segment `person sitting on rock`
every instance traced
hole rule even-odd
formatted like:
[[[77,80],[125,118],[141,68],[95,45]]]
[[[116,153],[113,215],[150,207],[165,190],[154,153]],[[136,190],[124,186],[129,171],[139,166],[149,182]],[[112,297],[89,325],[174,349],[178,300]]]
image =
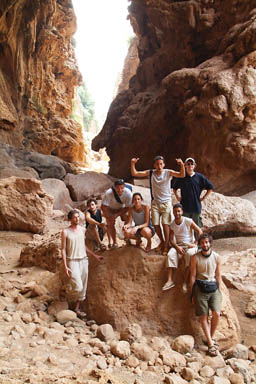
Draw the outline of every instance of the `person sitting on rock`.
[[[141,238],[144,237],[147,239],[147,244],[144,251],[149,252],[151,249],[151,238],[155,235],[155,230],[151,223],[150,216],[150,207],[142,204],[143,198],[140,193],[137,192],[133,194],[132,200],[133,206],[129,208],[128,215],[128,220],[127,224],[125,224],[123,228],[124,234],[125,239],[136,239],[136,246],[140,246],[142,242]],[[132,225],[132,221],[134,224],[136,225]]]
[[[185,165],[186,175],[184,178],[180,179],[173,178],[172,183],[172,188],[178,202],[182,204],[184,211],[183,215],[192,219],[199,227],[203,226],[201,214],[202,207],[200,203],[209,196],[212,191],[214,187],[212,183],[203,175],[201,173],[195,172],[196,164],[195,160],[190,157],[185,160]],[[201,197],[202,190],[206,190],[206,193]],[[181,190],[179,195],[178,190]]]
[[[160,244],[155,251],[162,251],[162,254],[166,256],[169,249],[169,228],[172,206],[170,182],[173,176],[179,178],[183,178],[185,175],[185,170],[184,165],[181,159],[176,159],[176,160],[180,167],[180,172],[168,169],[164,169],[165,165],[164,158],[161,156],[155,156],[153,164],[155,170],[136,171],[135,165],[139,160],[139,158],[131,158],[131,174],[135,177],[149,177],[151,187],[152,201],[151,207],[152,213],[152,223],[160,240]],[[162,221],[164,236],[163,236],[160,224],[160,218]]]
[[[200,322],[208,344],[208,353],[212,356],[217,356],[218,352],[218,344],[213,338],[219,322],[221,308],[222,296],[221,291],[222,285],[220,256],[212,250],[212,237],[208,234],[204,233],[198,237],[198,244],[201,248],[201,251],[192,256],[190,268],[190,283],[192,299],[192,302],[195,306],[195,310],[196,316],[200,316]],[[212,315],[210,323],[208,317],[210,308],[212,312]]]
[[[99,261],[103,259],[103,255],[97,255],[85,246],[85,228],[79,225],[79,221],[80,217],[79,212],[75,210],[71,210],[68,214],[68,219],[70,222],[70,226],[62,231],[61,253],[64,266],[65,274],[68,279],[65,288],[67,297],[70,302],[75,302],[74,310],[79,317],[85,317],[85,314],[80,310],[80,306],[86,297],[88,278],[88,260],[87,253],[95,257]]]
[[[182,287],[183,292],[186,293],[187,291],[187,284],[189,276],[189,268],[190,260],[191,256],[197,252],[197,245],[194,238],[194,230],[198,235],[202,235],[202,230],[196,225],[192,219],[183,216],[183,208],[181,204],[177,202],[173,208],[174,219],[170,226],[170,242],[172,246],[168,253],[167,258],[167,270],[168,278],[162,289],[163,290],[167,290],[175,286],[173,279],[173,269],[178,268],[179,258],[183,258],[185,263],[185,276],[184,281]]]
[[[102,201],[102,211],[107,221],[109,233],[113,241],[113,245],[109,246],[113,248],[118,248],[116,237],[115,221],[119,216],[126,224],[128,220],[128,212],[129,208],[132,204],[132,193],[130,189],[126,187],[123,179],[119,179],[115,181],[114,186],[106,191]]]
[[[92,198],[87,201],[87,206],[88,208],[85,215],[86,221],[86,238],[95,242],[96,248],[102,250],[106,250],[106,246],[103,243],[104,234],[107,232],[107,225],[103,222],[102,221],[102,213],[101,209],[97,207],[97,201]]]

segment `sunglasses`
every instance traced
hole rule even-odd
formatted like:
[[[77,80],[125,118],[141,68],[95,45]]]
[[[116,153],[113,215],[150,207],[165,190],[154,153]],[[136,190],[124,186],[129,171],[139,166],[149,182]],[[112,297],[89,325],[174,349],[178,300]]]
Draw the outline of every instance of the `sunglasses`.
[[[188,162],[184,165],[194,165],[194,163],[192,162]]]

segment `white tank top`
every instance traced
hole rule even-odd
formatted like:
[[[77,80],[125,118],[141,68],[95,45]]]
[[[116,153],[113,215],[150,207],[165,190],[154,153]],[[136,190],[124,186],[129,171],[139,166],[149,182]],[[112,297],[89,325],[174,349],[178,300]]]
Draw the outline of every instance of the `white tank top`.
[[[196,279],[201,280],[208,280],[212,281],[216,280],[215,275],[216,270],[217,262],[219,256],[216,252],[212,251],[210,256],[208,257],[204,257],[200,252],[196,254]]]
[[[168,169],[163,169],[161,175],[157,175],[155,169],[152,173],[152,179],[151,177],[152,186],[152,192],[154,199],[154,201],[161,203],[165,203],[166,202],[171,201],[171,189],[170,182],[172,178],[170,174],[170,170]]]
[[[84,232],[81,226],[78,226],[78,230],[76,231],[71,230],[73,229],[67,228],[66,231],[67,236],[66,239],[66,253],[67,259],[74,260],[74,259],[78,260],[80,259],[87,258],[86,250],[85,245],[85,237]]]
[[[185,245],[189,243],[193,243],[194,241],[194,237],[193,230],[191,226],[193,220],[189,218],[187,218],[183,216],[182,218],[182,222],[181,224],[177,224],[176,225],[175,220],[171,223],[170,228],[174,233],[176,239],[176,243],[179,245]]]

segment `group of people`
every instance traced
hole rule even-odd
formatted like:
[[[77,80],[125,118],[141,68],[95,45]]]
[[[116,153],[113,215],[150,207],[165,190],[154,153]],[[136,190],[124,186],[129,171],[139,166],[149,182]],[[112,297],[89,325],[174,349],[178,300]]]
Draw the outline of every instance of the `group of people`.
[[[136,169],[139,158],[131,158],[131,173],[133,177],[149,178],[152,201],[151,208],[143,203],[143,196],[137,192],[132,194],[131,185],[126,185],[123,179],[116,180],[113,186],[107,190],[103,198],[101,208],[97,208],[97,202],[93,199],[88,200],[87,205],[86,219],[87,223],[86,237],[95,241],[95,245],[101,250],[107,249],[102,240],[106,232],[108,237],[108,248],[117,248],[116,220],[119,216],[124,224],[122,229],[124,238],[128,244],[132,238],[136,241],[136,245],[141,246],[143,236],[146,240],[145,252],[149,252],[151,248],[151,240],[155,233],[159,236],[160,243],[156,250],[166,256],[167,280],[162,288],[163,292],[174,287],[173,270],[178,268],[180,259],[185,263],[185,274],[182,289],[184,293],[188,291],[189,275],[191,293],[196,310],[196,315],[200,316],[201,325],[207,340],[209,354],[216,356],[218,347],[213,338],[219,319],[221,302],[221,281],[219,256],[211,248],[212,240],[211,236],[202,232],[201,202],[213,191],[213,185],[205,176],[195,171],[196,163],[194,159],[190,157],[186,159],[184,164],[180,158],[176,160],[180,168],[178,172],[166,168],[163,156],[156,156],[153,162],[153,169],[142,171]],[[74,309],[80,315],[80,304],[85,298],[87,285],[88,267],[87,252],[99,260],[104,257],[88,249],[84,244],[85,229],[79,226],[79,214],[74,210],[69,213],[70,227],[62,232],[62,255],[66,274],[70,279],[70,293],[75,294],[77,298]],[[171,187],[178,202],[172,208]],[[208,321],[209,308],[213,311],[210,325]],[[102,217],[106,218],[106,223],[103,222]],[[202,190],[206,192],[201,196]]]

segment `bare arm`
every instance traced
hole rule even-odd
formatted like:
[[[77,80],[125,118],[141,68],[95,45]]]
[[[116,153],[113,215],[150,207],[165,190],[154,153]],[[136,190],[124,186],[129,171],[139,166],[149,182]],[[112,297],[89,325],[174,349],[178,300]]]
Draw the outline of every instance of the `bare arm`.
[[[145,222],[143,224],[136,226],[137,229],[141,229],[146,227],[149,226],[149,207],[145,205],[144,207],[145,217]]]
[[[136,168],[135,164],[138,162],[139,158],[132,158],[131,161],[131,173],[133,177],[147,177],[149,174],[149,170],[141,171],[137,171]]]
[[[190,266],[190,284],[191,294],[192,292],[195,281],[196,277],[196,255],[194,255],[191,257]]]
[[[180,171],[179,172],[172,170],[170,170],[170,175],[175,177],[178,178],[184,178],[185,176],[185,167],[183,161],[179,158],[180,159],[176,159],[176,161],[180,167]]]
[[[101,255],[98,255],[92,251],[86,246],[86,251],[89,255],[93,256],[99,261],[105,258]]]
[[[65,272],[65,274],[69,277],[70,277],[71,269],[67,266],[66,253],[66,232],[67,231],[63,230],[61,236],[61,253],[64,266]]]
[[[220,292],[222,287],[221,284],[222,286],[221,270],[221,264],[219,256],[218,258],[215,274],[216,280],[218,284],[219,290]]]
[[[178,190],[173,189],[173,191],[177,201],[180,202],[181,200],[181,196],[178,192]]]
[[[196,232],[197,232],[198,236],[200,236],[203,232],[200,227],[196,224],[194,223],[196,222],[192,221],[191,226],[192,229]],[[194,243],[197,244],[197,241]]]
[[[127,224],[125,224],[123,228],[125,229],[123,230],[127,230],[131,225],[132,221],[132,211],[133,207],[130,207],[129,210],[128,216],[128,220]]]
[[[205,194],[201,197],[200,196],[200,201],[202,201],[206,199],[212,192],[214,190],[210,189],[208,190],[207,190]]]

